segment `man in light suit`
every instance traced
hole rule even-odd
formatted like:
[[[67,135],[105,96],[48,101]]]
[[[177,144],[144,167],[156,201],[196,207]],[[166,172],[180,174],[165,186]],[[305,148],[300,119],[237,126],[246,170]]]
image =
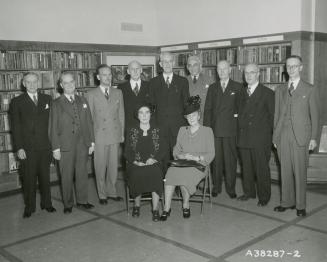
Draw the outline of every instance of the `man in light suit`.
[[[259,83],[259,67],[255,64],[247,64],[244,70],[245,79],[247,83],[247,87],[241,89],[238,107],[238,135],[237,142],[240,152],[242,166],[243,184],[243,190],[244,194],[237,199],[241,201],[246,201],[250,198],[256,198],[257,194],[259,200],[257,205],[262,207],[267,205],[271,196],[271,182],[269,164],[271,155],[272,137],[274,114],[274,92],[270,89]]]
[[[213,164],[213,189],[212,194],[214,197],[221,193],[224,174],[225,174],[225,186],[227,194],[233,199],[237,197],[235,190],[236,179],[237,159],[236,137],[237,133],[237,116],[238,112],[237,107],[237,102],[242,85],[230,79],[231,68],[229,63],[224,60],[217,63],[217,70],[220,80],[210,86],[209,88],[205,105],[204,120],[204,125],[208,126],[212,128],[215,136],[215,158]]]
[[[134,60],[128,64],[127,72],[131,76],[129,81],[119,85],[118,87],[122,92],[124,101],[125,121],[125,130],[127,131],[129,127],[134,127],[139,124],[139,120],[136,118],[135,113],[138,105],[151,102],[150,101],[148,82],[141,80],[142,66],[138,61]]]
[[[87,93],[87,99],[89,103],[94,124],[95,144],[94,161],[99,203],[103,205],[108,204],[107,199],[111,199],[115,201],[122,201],[121,197],[117,195],[116,184],[118,173],[118,154],[119,144],[123,142],[124,138],[124,102],[121,90],[112,87],[111,82],[112,78],[111,69],[108,65],[102,64],[97,69],[97,77],[100,82],[99,87]]]
[[[164,160],[164,169],[166,169],[169,158],[172,154],[172,150],[176,143],[177,134],[181,126],[188,125],[183,115],[185,106],[189,97],[189,88],[187,79],[173,73],[174,58],[172,54],[167,52],[165,52],[160,54],[160,65],[163,69],[163,73],[158,76],[151,79],[149,83],[150,99],[151,103],[156,106],[155,117],[157,124],[161,125],[165,133],[170,153],[167,153],[167,159]]]
[[[201,103],[200,108],[201,112],[200,119],[200,123],[203,124],[204,111],[204,107],[208,90],[209,87],[212,83],[208,77],[204,74],[202,72],[202,64],[201,60],[199,56],[193,55],[189,57],[188,56],[187,67],[187,68],[190,73],[190,74],[187,78],[189,86],[189,90],[190,96],[194,96],[198,95],[201,99]]]
[[[88,154],[92,154],[94,150],[94,138],[92,120],[88,103],[85,98],[75,94],[75,82],[71,72],[63,72],[60,78],[60,83],[64,93],[53,102],[51,110],[50,127],[49,131],[53,150],[53,156],[59,163],[61,179],[64,210],[65,214],[71,213],[74,202],[73,192],[74,178],[75,173],[75,181],[76,201],[77,207],[88,209],[95,207],[88,202],[88,177],[87,168]]]
[[[297,209],[297,216],[306,216],[306,182],[309,157],[308,152],[315,149],[317,144],[319,113],[317,88],[301,80],[300,75],[303,68],[302,58],[294,55],[288,58],[286,62],[286,66],[289,77],[288,83],[277,88],[275,94],[276,99],[275,112],[273,142],[277,149],[281,166],[281,205],[274,208],[275,212],[283,212],[288,209]]]
[[[30,72],[23,76],[23,84],[26,89],[26,93],[12,99],[10,107],[11,124],[14,146],[17,151],[17,155],[20,160],[20,170],[22,177],[22,182],[25,208],[23,218],[29,218],[36,208],[36,192],[37,180],[39,185],[41,197],[41,209],[46,209],[47,212],[55,212],[56,210],[52,205],[51,201],[50,186],[50,177],[51,147],[48,135],[49,114],[52,98],[48,95],[38,93],[38,83],[39,77],[36,73]]]

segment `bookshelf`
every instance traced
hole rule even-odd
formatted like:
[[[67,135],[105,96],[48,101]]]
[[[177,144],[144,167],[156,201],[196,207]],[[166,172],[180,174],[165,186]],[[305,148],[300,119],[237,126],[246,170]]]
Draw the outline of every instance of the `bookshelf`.
[[[36,50],[15,50],[11,48],[8,50],[0,47],[0,168],[0,193],[7,180],[12,181],[15,176],[16,185],[4,189],[9,189],[18,188],[20,185],[16,170],[18,166],[18,162],[13,151],[9,117],[8,112],[11,99],[19,95],[23,92],[24,88],[22,84],[23,75],[28,71],[32,71],[38,74],[39,78],[39,92],[50,95],[54,98],[58,97],[61,90],[59,83],[60,74],[64,71],[71,71],[75,77],[76,83],[76,92],[83,95],[90,88],[94,88],[96,84],[95,76],[96,68],[101,62],[102,53],[99,51],[85,51],[81,50],[77,51],[67,50],[69,51],[55,49],[51,50],[33,48]],[[53,180],[56,180],[56,176],[52,174]],[[54,173],[55,168],[50,168]]]

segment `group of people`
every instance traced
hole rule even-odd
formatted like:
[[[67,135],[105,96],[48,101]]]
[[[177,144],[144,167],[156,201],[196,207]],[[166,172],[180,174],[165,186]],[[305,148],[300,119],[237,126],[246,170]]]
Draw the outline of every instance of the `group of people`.
[[[271,183],[269,165],[272,145],[276,146],[281,166],[281,204],[273,209],[278,213],[295,208],[298,216],[306,216],[306,178],[309,150],[314,150],[317,144],[319,108],[316,88],[302,81],[300,76],[303,66],[301,57],[294,55],[285,60],[289,81],[276,89],[275,93],[259,82],[260,68],[256,63],[247,64],[244,69],[245,86],[230,79],[232,69],[227,60],[219,61],[217,65],[218,81],[212,84],[202,72],[201,59],[196,55],[188,57],[187,66],[190,75],[185,78],[173,73],[174,60],[173,54],[166,52],[160,54],[160,62],[163,72],[148,82],[141,80],[142,66],[136,59],[128,64],[129,81],[114,88],[111,84],[112,76],[110,66],[103,64],[97,68],[98,87],[87,92],[85,97],[76,94],[74,75],[70,72],[63,72],[59,81],[64,93],[52,102],[50,96],[37,92],[38,75],[30,71],[24,76],[23,83],[27,92],[13,99],[10,108],[13,139],[21,167],[25,208],[23,217],[30,217],[36,208],[36,179],[39,183],[41,198],[41,208],[49,212],[56,212],[51,203],[49,169],[52,156],[59,163],[64,213],[71,213],[74,203],[74,177],[75,182],[76,206],[90,210],[94,206],[88,202],[88,172],[87,165],[88,155],[94,153],[94,166],[99,203],[107,206],[108,200],[121,201],[121,197],[117,195],[116,186],[118,169],[119,145],[124,142],[125,173],[130,194],[134,199],[132,217],[139,217],[141,194],[152,193],[152,221],[166,221],[171,212],[171,202],[176,186],[179,186],[183,197],[182,214],[184,218],[190,218],[189,198],[194,194],[199,183],[209,171],[210,164],[213,181],[212,197],[222,193],[222,185],[225,181],[225,190],[230,198],[245,201],[251,198],[258,198],[258,206],[267,206],[271,195]],[[235,191],[237,164],[239,158],[242,170],[243,195],[237,196]],[[164,192],[165,206],[160,215],[158,201]],[[179,166],[176,162],[184,164]]]

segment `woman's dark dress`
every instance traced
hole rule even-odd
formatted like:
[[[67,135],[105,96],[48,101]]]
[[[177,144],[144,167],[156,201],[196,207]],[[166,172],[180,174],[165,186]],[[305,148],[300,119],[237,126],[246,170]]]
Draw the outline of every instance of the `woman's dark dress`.
[[[127,173],[127,181],[132,198],[143,193],[151,192],[155,192],[159,195],[161,195],[163,191],[163,175],[161,162],[167,151],[167,146],[163,138],[162,131],[157,127],[150,127],[146,136],[143,135],[143,131],[138,127],[129,128],[127,135],[125,146],[125,151],[124,155],[127,161],[126,169]],[[140,166],[133,164],[134,161],[139,161],[145,163],[150,157],[158,161],[158,162],[152,165]]]

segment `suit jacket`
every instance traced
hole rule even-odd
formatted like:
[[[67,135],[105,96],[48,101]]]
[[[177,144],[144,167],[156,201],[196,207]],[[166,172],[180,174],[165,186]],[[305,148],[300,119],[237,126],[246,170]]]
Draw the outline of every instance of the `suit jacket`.
[[[208,77],[202,73],[200,73],[196,83],[193,83],[193,79],[191,75],[187,76],[189,87],[190,96],[194,96],[199,95],[201,99],[201,115],[200,122],[203,123],[204,109],[204,107],[207,95],[208,89],[209,87],[212,83]]]
[[[139,121],[136,117],[135,112],[136,114],[136,109],[139,104],[145,103],[149,103],[150,101],[149,89],[148,82],[142,81],[141,80],[141,84],[138,95],[136,96],[132,89],[132,88],[129,81],[118,86],[118,89],[122,91],[124,103],[125,119],[125,123],[126,129],[128,125],[129,127],[138,125]]]
[[[124,103],[122,91],[116,88],[110,87],[109,94],[109,99],[107,100],[99,87],[94,89],[87,92],[87,99],[90,106],[91,115],[93,119],[95,140],[96,144],[108,145],[115,144],[119,143],[123,141],[124,127]]]
[[[259,84],[255,90],[249,98],[246,87],[241,87],[238,109],[238,146],[242,148],[246,148],[267,147],[271,146],[272,140],[272,136],[274,117],[274,92],[270,89],[260,84]]]
[[[213,84],[209,87],[207,96],[205,104],[204,115],[204,125],[212,128],[214,133],[215,137],[236,137],[237,133],[237,128],[238,100],[240,96],[240,92],[242,88],[241,84],[230,79],[226,88],[224,93],[221,86],[220,81]]]
[[[152,79],[149,82],[150,100],[156,107],[155,118],[158,124],[162,126],[166,129],[167,135],[177,136],[180,127],[186,125],[187,125],[186,121],[184,117],[184,108],[186,104],[189,97],[189,88],[187,79],[178,75],[174,74],[169,88],[167,88],[165,81],[162,74]]]
[[[51,108],[50,125],[49,132],[51,140],[52,148],[54,150],[60,148],[60,151],[71,151],[75,145],[73,144],[74,140],[75,132],[77,127],[77,123],[76,118],[79,117],[79,129],[85,146],[90,147],[92,142],[94,142],[93,124],[89,106],[85,98],[77,95],[75,95],[75,102],[77,106],[78,110],[78,116],[75,115],[73,108],[71,104],[68,100],[65,95],[62,95],[55,100],[54,100]]]
[[[275,92],[275,112],[274,125],[273,142],[279,146],[280,142],[282,128],[285,118],[287,107],[287,103],[290,98],[291,102],[291,121],[294,134],[297,142],[299,146],[304,146],[308,144],[311,139],[313,139],[317,141],[319,120],[319,101],[317,88],[301,80],[300,81],[291,98],[288,93],[288,85],[286,84],[277,88]]]
[[[27,93],[21,95],[12,99],[10,107],[11,124],[11,128],[12,132],[15,150],[23,149],[26,150],[50,150],[51,146],[50,141],[48,136],[49,116],[50,108],[52,99],[51,96],[39,93],[38,96],[38,103],[37,107]]]

